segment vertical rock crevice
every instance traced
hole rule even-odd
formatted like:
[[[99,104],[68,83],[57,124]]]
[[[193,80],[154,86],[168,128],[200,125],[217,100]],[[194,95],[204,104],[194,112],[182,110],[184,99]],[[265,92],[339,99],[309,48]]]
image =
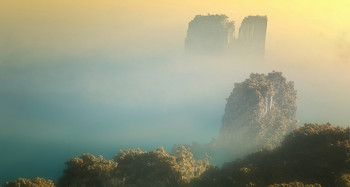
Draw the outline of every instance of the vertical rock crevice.
[[[220,134],[217,144],[228,147],[233,151],[238,150],[240,146],[244,146],[244,150],[248,152],[256,151],[262,148],[266,148],[271,149],[276,147],[283,140],[284,136],[296,128],[297,123],[296,114],[296,96],[297,94],[292,81],[287,81],[280,72],[272,72],[267,75],[263,74],[251,74],[250,77],[241,83],[236,83],[234,88],[227,101],[222,121],[222,126],[220,130]]]

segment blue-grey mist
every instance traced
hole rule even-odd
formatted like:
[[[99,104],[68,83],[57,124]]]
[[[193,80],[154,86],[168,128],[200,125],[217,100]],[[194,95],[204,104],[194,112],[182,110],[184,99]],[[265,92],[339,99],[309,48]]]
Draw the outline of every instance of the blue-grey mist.
[[[298,94],[298,110],[297,117],[300,121],[300,125],[307,122],[331,123],[342,126],[349,125],[348,113],[349,100],[343,95],[350,93],[349,89],[334,82],[346,77],[336,71],[323,72],[313,68],[293,68],[287,63],[294,64],[286,58],[281,61],[266,60],[261,62],[249,61],[241,62],[230,59],[201,57],[191,58],[175,54],[126,55],[109,53],[89,53],[70,55],[63,55],[46,53],[16,52],[2,52],[0,58],[0,140],[1,154],[0,165],[0,184],[18,177],[32,178],[38,176],[57,181],[65,167],[64,163],[73,157],[87,152],[110,159],[121,149],[140,148],[147,151],[162,146],[169,152],[174,144],[190,144],[194,142],[206,143],[218,136],[226,100],[233,88],[235,82],[241,82],[252,73],[267,73],[273,70],[282,71],[287,79],[294,81]]]
[[[195,88],[191,90],[188,81],[194,83],[199,80],[185,80],[193,79],[192,75],[179,75],[166,67],[172,62],[169,58],[161,57],[153,57],[114,59],[89,56],[85,57],[67,57],[58,59],[48,56],[23,55],[17,54],[13,56],[2,57],[3,63],[0,64],[0,117],[1,121],[0,142],[1,151],[0,168],[0,183],[20,177],[32,178],[38,176],[57,180],[64,170],[64,163],[72,157],[87,152],[97,155],[101,154],[110,160],[120,149],[141,148],[148,151],[163,145],[169,152],[173,144],[190,144],[194,141],[207,142],[218,133],[225,98],[220,97],[204,102],[208,98],[197,98],[192,94],[197,92]]]

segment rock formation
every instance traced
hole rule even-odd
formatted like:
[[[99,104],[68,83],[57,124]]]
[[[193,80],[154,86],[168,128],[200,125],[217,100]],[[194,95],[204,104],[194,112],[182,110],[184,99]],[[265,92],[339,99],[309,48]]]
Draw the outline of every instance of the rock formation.
[[[249,16],[244,18],[240,27],[238,38],[235,38],[235,28],[234,21],[229,21],[227,15],[211,15],[198,15],[189,23],[185,45],[186,52],[192,54],[221,54],[224,52],[238,56],[252,56],[263,57],[265,50],[265,44],[267,24],[267,16]]]
[[[272,72],[267,75],[263,74],[251,74],[250,77],[241,83],[235,83],[233,91],[227,100],[225,111],[222,121],[222,126],[220,130],[220,135],[217,143],[231,147],[233,151],[239,152],[240,150],[244,150],[243,152],[250,152],[257,151],[261,148],[274,148],[281,142],[285,135],[295,129],[297,124],[296,115],[296,91],[294,88],[294,83],[285,79],[280,72]]]
[[[187,36],[185,40],[185,46],[186,50],[190,53],[207,52],[212,53],[216,53],[221,51],[227,48],[230,42],[234,40],[234,35],[235,29],[233,21],[228,21],[228,17],[225,15],[208,15],[206,16],[198,15],[190,22],[188,27]]]
[[[238,42],[240,47],[242,48],[242,51],[249,55],[263,56],[265,52],[265,42],[266,38],[267,22],[267,17],[265,16],[249,16],[244,18],[240,27],[239,32]]]

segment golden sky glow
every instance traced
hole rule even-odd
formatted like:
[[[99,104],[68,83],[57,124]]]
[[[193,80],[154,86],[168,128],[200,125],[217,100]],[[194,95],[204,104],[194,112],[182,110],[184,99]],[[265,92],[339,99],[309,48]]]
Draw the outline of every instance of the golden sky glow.
[[[306,1],[298,0],[285,1],[279,0],[241,0],[237,1],[231,0],[179,0],[175,1],[171,0],[158,1],[152,0],[145,1],[141,0],[111,0],[95,1],[77,0],[73,1],[67,0],[54,1],[38,0],[22,0],[20,1],[0,1],[0,17],[1,39],[11,43],[12,47],[21,49],[34,48],[65,52],[103,49],[127,51],[132,46],[133,50],[142,50],[146,48],[150,52],[160,50],[180,50],[183,46],[184,38],[186,34],[187,24],[196,14],[221,13],[228,15],[231,20],[235,20],[237,29],[244,16],[251,15],[267,15],[269,19],[268,30],[267,51],[272,54],[279,50],[285,49],[284,52],[299,49],[301,45],[310,48],[318,49],[307,53],[312,54],[316,51],[323,52],[337,49],[346,50],[350,38],[348,32],[350,28],[350,2],[346,0],[310,0]]]
[[[0,4],[0,48],[1,52],[53,55],[59,56],[72,55],[76,56],[93,53],[104,55],[115,55],[124,54],[128,55],[171,54],[182,54],[188,23],[196,14],[226,14],[230,20],[236,20],[236,34],[243,17],[250,15],[268,15],[268,27],[266,49],[266,62],[274,69],[298,72],[307,68],[311,69],[317,67],[322,75],[327,75],[330,70],[332,75],[343,71],[343,76],[339,78],[338,82],[346,82],[350,80],[350,0],[291,0],[287,1],[279,0],[161,0],[73,0],[48,1],[44,0],[31,0],[9,1],[2,0]]]

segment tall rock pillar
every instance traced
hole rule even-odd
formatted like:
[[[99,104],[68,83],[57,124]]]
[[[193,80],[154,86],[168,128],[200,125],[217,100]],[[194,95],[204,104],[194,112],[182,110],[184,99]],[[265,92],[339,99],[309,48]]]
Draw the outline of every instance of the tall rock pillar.
[[[249,54],[247,55],[252,55],[260,57],[263,57],[265,52],[266,30],[267,32],[267,16],[249,16],[244,18],[240,27],[239,32],[238,41],[243,52]]]

